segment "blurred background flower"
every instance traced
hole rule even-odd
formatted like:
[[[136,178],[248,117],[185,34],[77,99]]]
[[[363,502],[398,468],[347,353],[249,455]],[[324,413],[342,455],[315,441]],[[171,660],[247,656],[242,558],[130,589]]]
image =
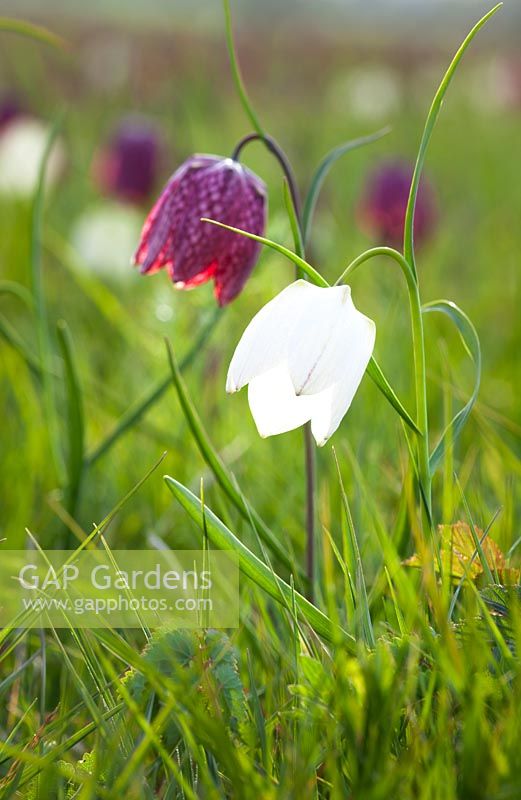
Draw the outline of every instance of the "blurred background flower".
[[[162,137],[155,123],[143,116],[134,115],[123,117],[105,145],[100,148],[95,157],[93,168],[95,182],[102,192],[124,202],[140,204],[147,200],[156,185],[163,149]]]
[[[400,249],[403,242],[403,234],[406,210],[413,171],[412,165],[402,161],[387,160],[383,162],[370,173],[358,210],[358,215],[362,228],[380,243]],[[420,245],[429,239],[435,229],[437,214],[434,192],[431,186],[426,180],[422,179],[417,196],[414,233],[416,245]]]
[[[362,122],[370,122],[381,123],[393,117],[400,109],[403,99],[403,92],[400,75],[391,65],[368,64],[353,68],[347,73],[334,80],[328,92],[328,99],[332,107],[345,106],[353,118]]]
[[[0,100],[0,133],[13,120],[23,114],[23,104],[18,94],[13,91],[5,93]]]
[[[521,58],[498,56],[475,65],[466,83],[468,98],[475,109],[483,113],[498,113],[516,111],[521,110]]]
[[[50,126],[42,120],[21,114],[14,104],[5,108],[4,115],[9,120],[0,126],[0,193],[17,197],[28,197],[32,195],[36,187],[42,159],[45,151],[50,133]],[[46,186],[53,186],[64,172],[66,160],[64,142],[59,137],[54,143],[48,160],[46,172]]]
[[[136,274],[132,267],[132,258],[142,225],[142,214],[136,209],[130,206],[112,202],[106,202],[90,207],[80,215],[73,225],[71,233],[71,241],[80,258],[78,263],[89,269],[108,277],[114,277],[118,282],[122,278],[131,280]]]

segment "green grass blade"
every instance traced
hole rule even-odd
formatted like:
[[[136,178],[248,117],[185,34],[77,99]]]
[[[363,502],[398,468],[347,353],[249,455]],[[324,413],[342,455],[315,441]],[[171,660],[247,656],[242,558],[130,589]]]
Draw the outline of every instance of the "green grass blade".
[[[135,347],[135,318],[127,304],[120,296],[116,287],[99,280],[98,276],[91,270],[70,242],[54,229],[46,226],[43,239],[43,246],[46,252],[50,254],[66,272],[85,296],[93,305],[106,322],[114,330],[114,334],[126,341],[130,347]],[[141,342],[140,346],[142,350],[152,355],[154,351],[145,337]]]
[[[4,17],[0,17],[0,32],[4,33],[12,33],[26,37],[50,46],[60,50],[68,49],[66,41],[43,26],[33,24],[24,20]]]
[[[416,424],[403,405],[400,401],[375,359],[371,357],[366,371],[368,375],[393,408],[395,409],[405,423],[416,433],[420,433]]]
[[[4,316],[0,313],[0,335],[10,347],[12,347],[26,362],[28,366],[34,374],[40,377],[43,373],[42,366],[37,356],[33,354],[28,346],[18,332]]]
[[[29,748],[22,750],[16,745],[4,748],[7,754],[11,755],[11,757],[18,760],[23,764],[27,764],[27,768],[24,770],[20,786],[27,784],[30,780],[34,779],[45,767],[57,761],[60,757],[73,748],[88,736],[97,730],[97,726],[96,722],[89,722],[66,739],[62,741],[50,750],[43,756],[38,756]],[[118,706],[102,713],[102,718],[105,722],[120,713],[124,708],[124,704],[120,703]]]
[[[266,770],[269,765],[268,749],[266,731],[266,725],[256,684],[254,670],[250,651],[248,649],[247,654],[247,660],[250,690],[250,701],[255,728],[261,753],[262,763]]]
[[[67,411],[66,415],[68,439],[66,468],[68,477],[67,500],[67,508],[70,514],[74,514],[80,491],[83,468],[85,430],[83,399],[82,391],[73,343],[69,327],[64,320],[59,320],[57,327],[58,340],[64,363],[67,400]]]
[[[320,163],[312,179],[310,187],[305,198],[302,216],[302,228],[304,243],[308,240],[315,209],[322,186],[333,164],[348,153],[358,148],[376,141],[383,137],[391,130],[387,127],[370,135],[351,140],[336,147],[327,154]]]
[[[40,651],[36,651],[29,657],[25,660],[4,678],[0,683],[0,698],[14,682],[16,680],[21,676],[25,669],[33,663],[36,659],[40,657]]]
[[[411,183],[404,226],[404,255],[416,274],[414,254],[414,222],[416,199],[427,150],[445,95],[456,70],[465,52],[478,32],[497,11],[503,3],[499,3],[480,19],[471,30],[456,53],[437,90],[429,111],[422,136]]]
[[[348,499],[346,494],[338,460],[335,449],[333,450],[334,457],[342,504],[347,525],[348,541],[349,548],[351,552],[351,561],[355,567],[356,585],[356,599],[357,605],[356,612],[360,620],[360,632],[369,647],[374,648],[376,643],[371,616],[362,561],[356,533]]]
[[[248,96],[242,77],[236,52],[233,34],[231,14],[229,0],[223,0],[223,6],[225,21],[225,28],[226,42],[232,74],[235,84],[237,93],[239,97],[244,110],[256,132],[262,136],[264,135],[264,131]]]
[[[303,257],[304,253],[304,246],[301,229],[297,215],[297,213],[289,187],[288,180],[284,177],[283,186],[283,193],[285,206],[292,232],[294,243],[294,248],[296,253],[299,257]]]
[[[240,570],[279,603],[284,599],[286,605],[291,606],[294,597],[299,619],[307,622],[316,633],[328,641],[335,641],[341,634],[344,641],[354,647],[355,639],[335,627],[330,619],[304,597],[292,589],[290,585],[278,577],[232,533],[216,515],[205,505],[202,509],[200,499],[179,482],[169,476],[165,476],[164,480],[172,493],[194,521],[202,528],[203,522],[203,513],[207,534],[214,547],[221,549],[232,549],[238,554]]]
[[[479,337],[473,324],[467,315],[454,303],[446,300],[440,300],[425,304],[422,308],[422,313],[439,312],[445,314],[456,325],[464,346],[475,366],[475,377],[473,390],[470,398],[463,408],[455,415],[443,433],[430,458],[430,469],[433,474],[443,457],[446,442],[454,443],[466,422],[478,397],[481,379],[482,359]]]
[[[249,508],[236,488],[232,479],[226,467],[211,442],[205,430],[189,394],[176,361],[171,344],[167,341],[168,355],[171,371],[171,375],[178,397],[180,404],[194,439],[203,457],[222,489],[246,521],[252,521],[261,539],[274,555],[291,571],[295,571],[295,566],[289,556],[286,548],[253,510]]]
[[[72,563],[80,552],[94,544],[94,540],[101,535],[104,530],[115,517],[121,509],[134,495],[149,478],[162,462],[168,453],[164,452],[156,462],[147,471],[122,499],[120,499],[107,515],[103,519],[99,524],[95,524],[93,529],[89,534],[71,554],[60,569]],[[24,621],[35,614],[34,609],[26,609],[19,612],[11,624],[0,629],[0,654],[4,657],[13,649],[4,644],[11,634],[15,629],[24,625]],[[58,571],[58,575],[63,574]]]
[[[498,584],[497,575],[496,578],[493,574],[483,549],[482,544],[489,532],[490,525],[486,530],[481,541],[476,531],[476,526],[464,491],[456,474],[454,474],[454,479],[460,493],[467,520],[475,549],[475,552],[468,563],[471,564],[477,552],[483,571],[484,575],[489,585]]]
[[[42,367],[42,398],[45,420],[48,432],[51,451],[56,472],[61,484],[64,484],[64,469],[59,440],[57,413],[53,379],[51,374],[52,354],[42,272],[42,226],[46,168],[60,125],[59,119],[52,126],[41,162],[36,190],[33,203],[31,223],[31,273],[32,291],[35,310],[38,339],[39,356]]]
[[[215,220],[203,217],[200,221],[209,223],[241,235],[268,246],[283,255],[291,261],[309,277],[312,283],[318,286],[324,287],[328,287],[329,283],[306,261],[295,253],[287,248],[269,239],[246,231],[241,229],[224,224]]]
[[[15,281],[7,280],[0,280],[0,294],[9,294],[19,299],[26,305],[28,309],[33,310],[33,300],[31,294],[25,286]]]
[[[132,429],[153,406],[160,400],[172,383],[172,377],[170,371],[153,385],[140,400],[122,415],[114,427],[97,447],[86,457],[86,463],[89,467],[95,463],[110,450],[115,443],[126,433]],[[218,307],[207,324],[202,329],[200,334],[180,363],[180,370],[182,371],[188,368],[199,353],[210,336],[222,314],[222,310]]]

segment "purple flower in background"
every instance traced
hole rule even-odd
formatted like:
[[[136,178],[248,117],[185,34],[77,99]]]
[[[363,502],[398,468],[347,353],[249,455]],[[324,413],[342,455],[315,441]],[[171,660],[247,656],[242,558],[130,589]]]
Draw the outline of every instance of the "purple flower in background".
[[[102,149],[95,161],[94,171],[95,179],[104,192],[125,202],[140,203],[148,198],[155,185],[161,156],[161,140],[154,126],[146,120],[139,117],[128,117],[123,119],[106,147]]]
[[[135,260],[142,273],[153,273],[165,266],[176,288],[189,289],[213,278],[217,301],[222,307],[231,301],[240,293],[258,258],[260,245],[251,239],[200,221],[203,216],[261,236],[265,229],[267,196],[264,182],[234,159],[210,155],[194,155],[185,161],[169,180],[145,222]]]
[[[13,93],[9,93],[0,98],[0,132],[2,132],[7,125],[13,120],[23,115],[24,110],[17,95]]]
[[[409,164],[398,161],[388,161],[382,163],[369,177],[364,194],[359,206],[358,215],[362,226],[386,245],[399,248],[402,244],[406,210],[413,170]],[[417,197],[415,216],[414,235],[416,244],[420,244],[428,239],[434,230],[437,218],[436,204],[432,187],[422,178]]]

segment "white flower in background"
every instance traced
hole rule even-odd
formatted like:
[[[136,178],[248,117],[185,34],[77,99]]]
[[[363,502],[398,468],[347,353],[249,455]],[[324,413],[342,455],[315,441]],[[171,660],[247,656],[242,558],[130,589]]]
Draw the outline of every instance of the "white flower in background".
[[[502,57],[498,57],[482,62],[476,65],[470,73],[466,84],[468,100],[475,110],[484,114],[490,114],[517,111],[521,106],[521,61]]]
[[[27,197],[32,195],[36,188],[41,162],[47,145],[50,129],[44,122],[28,117],[19,117],[8,123],[0,137],[0,192],[19,197]],[[49,156],[46,172],[46,186],[54,185],[63,171],[65,164],[65,153],[63,144],[60,140],[56,140]]]
[[[115,275],[119,279],[131,280],[136,276],[130,266],[136,243],[139,237],[142,225],[142,213],[135,208],[115,203],[104,203],[88,209],[77,219],[71,233],[71,241],[80,258],[80,263],[89,270],[109,276]]]
[[[248,398],[251,411],[260,435],[264,437],[289,431],[310,421],[313,435],[318,445],[323,445],[337,429],[352,401],[373,351],[375,338],[375,323],[354,308],[349,285],[321,288],[299,279],[285,289],[258,312],[246,329],[236,349],[229,368],[226,387],[227,392],[236,392],[248,384]]]
[[[352,116],[363,122],[376,122],[385,121],[398,112],[402,103],[403,92],[400,78],[397,72],[388,66],[373,64],[355,68],[335,81],[328,94],[331,105],[336,109],[347,107]]]

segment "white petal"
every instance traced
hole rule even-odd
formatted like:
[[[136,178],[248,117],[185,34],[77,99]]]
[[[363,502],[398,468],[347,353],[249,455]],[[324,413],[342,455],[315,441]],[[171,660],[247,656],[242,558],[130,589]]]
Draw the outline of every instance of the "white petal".
[[[256,424],[259,434],[264,437],[286,432],[299,427],[311,419],[314,413],[319,413],[319,408],[323,400],[320,395],[308,396],[296,396],[286,365],[282,364],[251,380],[248,389],[248,398],[251,412]]]
[[[299,280],[288,286],[258,312],[251,321],[244,332],[232,358],[228,372],[226,387],[227,392],[237,392],[255,377],[283,363],[286,359],[288,337],[301,314],[305,298],[309,298],[315,288],[305,281]]]
[[[318,445],[323,445],[336,430],[349,407],[363,376],[374,347],[376,325],[354,307],[349,286],[322,288],[298,280],[286,289],[259,312],[247,328],[235,352],[228,374],[227,391],[236,391],[249,382],[249,402],[260,436],[267,436],[289,431],[311,420],[312,431]]]
[[[332,436],[349,408],[370,360],[374,347],[376,328],[374,322],[356,311],[356,316],[351,319],[343,345],[342,358],[337,363],[336,373],[339,381],[331,387],[331,403],[327,412],[322,408],[314,413],[311,420],[312,432],[317,443],[320,447]]]
[[[321,391],[339,380],[339,372],[342,368],[346,343],[350,338],[351,329],[357,318],[362,316],[355,308],[352,301],[349,285],[329,288],[315,287],[313,301],[309,309],[304,309],[301,319],[291,332],[288,345],[288,362],[291,376],[297,394],[311,394]]]

